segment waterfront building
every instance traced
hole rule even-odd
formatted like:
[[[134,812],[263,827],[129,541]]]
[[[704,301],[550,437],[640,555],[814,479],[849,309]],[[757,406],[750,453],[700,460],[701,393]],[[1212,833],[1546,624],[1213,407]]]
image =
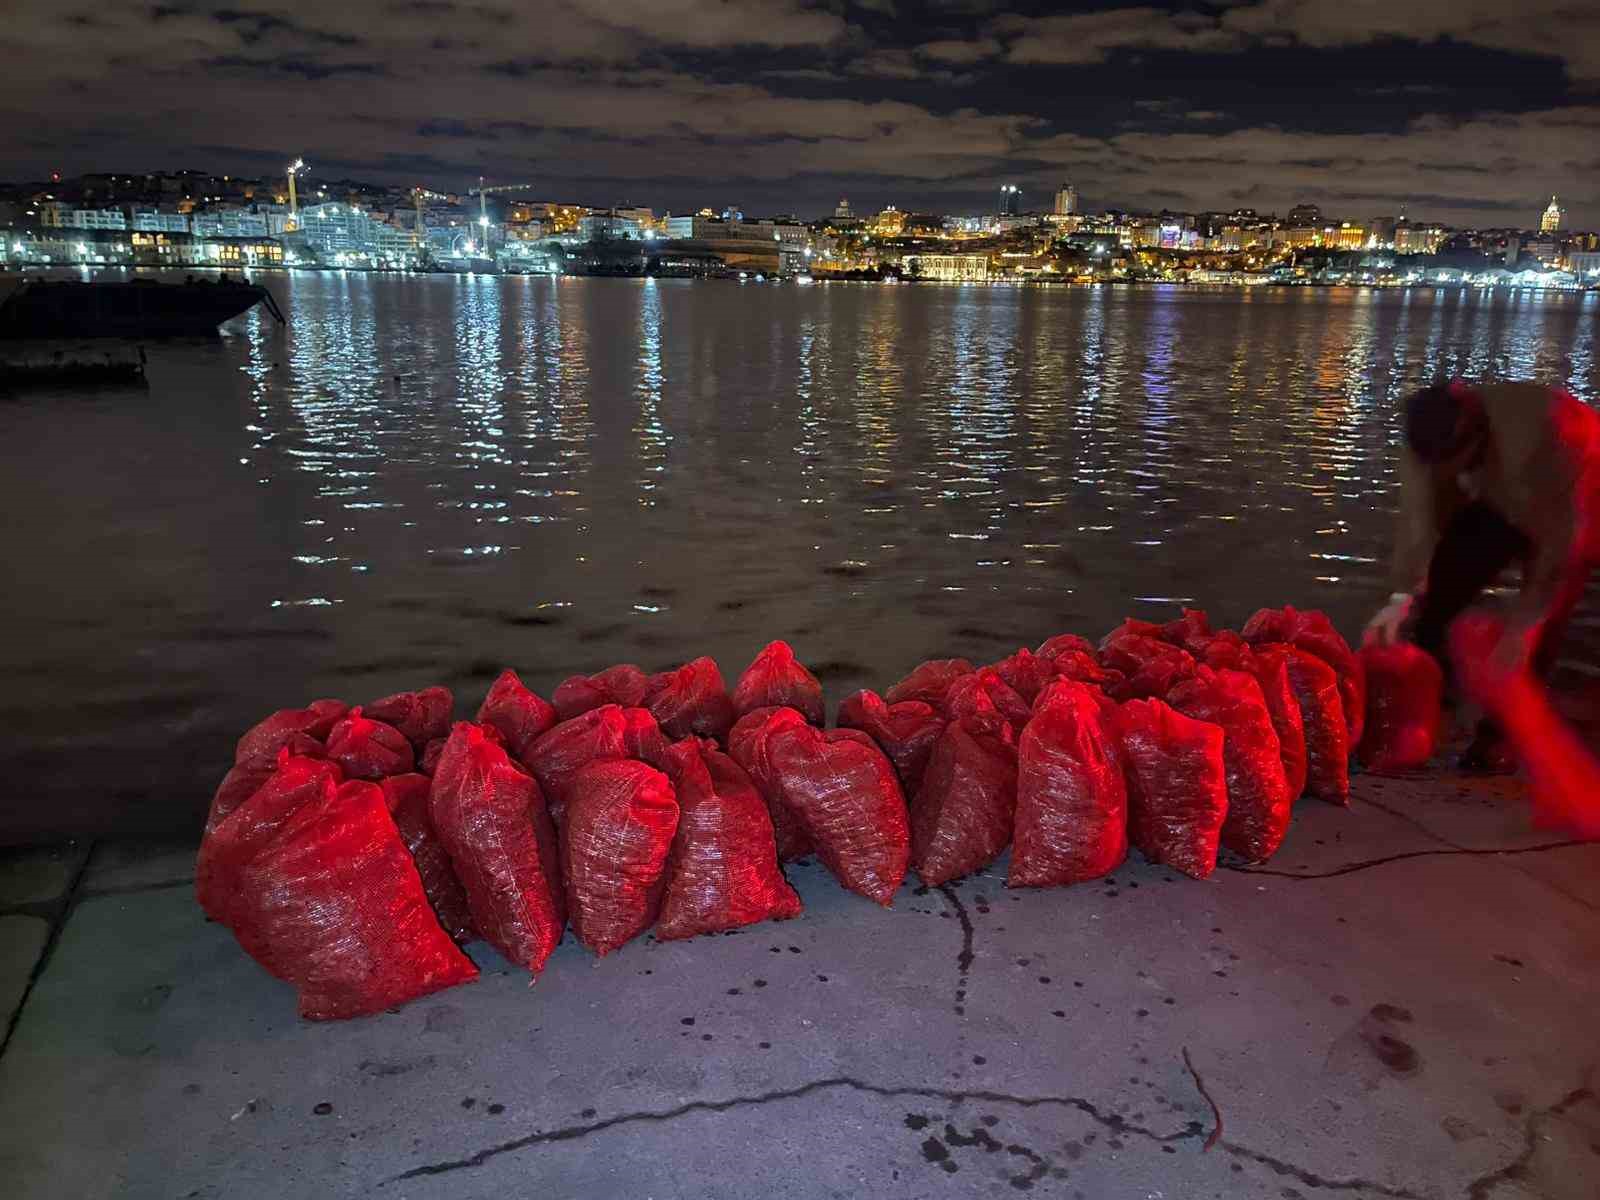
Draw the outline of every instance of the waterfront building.
[[[42,224],[47,227],[76,230],[103,230],[122,231],[128,228],[127,214],[121,208],[79,208],[52,201],[41,206],[40,215]]]
[[[230,207],[194,213],[190,218],[191,230],[198,237],[251,238],[266,238],[270,233],[265,215],[238,208]]]
[[[944,282],[987,282],[990,277],[990,261],[988,256],[983,254],[918,254],[904,257],[903,262],[907,269],[914,269],[920,279]]]
[[[578,233],[582,241],[643,240],[646,234],[639,221],[632,217],[622,215],[614,211],[591,212],[578,220]]]
[[[190,231],[190,218],[184,214],[174,211],[155,209],[135,209],[130,213],[129,228],[134,231],[145,233],[186,233]]]
[[[1600,251],[1586,251],[1573,251],[1568,254],[1568,268],[1579,282],[1588,283],[1600,283]]]
[[[1552,195],[1549,204],[1541,216],[1539,227],[1541,233],[1555,233],[1561,230],[1564,219],[1564,211],[1558,203],[1557,196]]]
[[[330,203],[302,207],[299,212],[299,227],[290,239],[293,249],[301,249],[325,265],[359,264],[380,262],[390,265],[402,265],[416,254],[417,240],[414,233],[375,220],[365,211],[354,205]]]

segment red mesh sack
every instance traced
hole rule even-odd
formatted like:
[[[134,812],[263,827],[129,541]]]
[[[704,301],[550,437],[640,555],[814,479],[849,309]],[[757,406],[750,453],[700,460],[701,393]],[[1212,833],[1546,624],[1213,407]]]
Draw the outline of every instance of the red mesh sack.
[[[424,891],[439,923],[455,942],[465,944],[475,937],[465,890],[456,875],[447,850],[434,831],[430,810],[431,780],[423,774],[409,773],[384,779],[380,783],[388,809],[421,879]]]
[[[1060,655],[1067,653],[1085,654],[1093,657],[1096,651],[1095,646],[1085,638],[1074,634],[1058,634],[1044,641],[1035,652],[1038,657],[1046,659],[1053,659]]]
[[[1307,779],[1305,795],[1346,806],[1349,800],[1349,757],[1348,724],[1344,716],[1337,675],[1331,666],[1314,654],[1289,645],[1261,644],[1253,648],[1258,659],[1283,663],[1302,717],[1306,745]]]
[[[654,717],[645,707],[623,708],[623,744],[627,757],[636,759],[663,771],[668,769],[671,742],[666,736]]]
[[[825,717],[823,696],[820,683],[796,658],[791,647],[783,641],[774,641],[767,645],[739,678],[732,696],[733,709],[740,717],[762,707],[788,707],[800,712],[809,723],[821,727]]]
[[[905,701],[889,705],[873,691],[863,690],[845,699],[839,709],[837,723],[840,727],[857,729],[870,736],[888,758],[895,769],[905,795],[914,796],[919,790],[929,758],[946,722],[942,715],[930,705],[920,701]]]
[[[1051,684],[1057,679],[1066,679],[1092,685],[1103,690],[1120,689],[1127,680],[1121,672],[1112,670],[1101,665],[1093,653],[1075,649],[1063,649],[1047,660],[1052,673]],[[1036,707],[1051,683],[1047,683],[1034,703]]]
[[[1223,731],[1217,725],[1183,716],[1161,700],[1151,699],[1123,703],[1117,714],[1116,729],[1128,792],[1130,840],[1151,862],[1165,864],[1194,878],[1205,879],[1215,869],[1220,836],[1228,805],[1223,753]]]
[[[966,716],[980,716],[987,713],[997,713],[1011,725],[1014,736],[1025,726],[1031,714],[1029,703],[1006,683],[994,669],[986,667],[957,679],[946,692],[941,710],[947,720],[956,720]]]
[[[269,775],[225,812],[219,813],[205,832],[196,860],[196,899],[209,918],[232,927],[231,906],[239,898],[239,870],[266,844],[295,812],[336,789],[343,778],[338,766],[322,758],[293,755],[285,745]]]
[[[607,704],[556,725],[534,743],[524,762],[539,784],[555,820],[560,821],[567,801],[566,795],[571,779],[582,767],[595,760],[632,757],[629,743],[640,744],[641,732],[636,719],[630,720],[618,705]]]
[[[1360,654],[1366,688],[1367,715],[1357,757],[1366,768],[1378,773],[1406,771],[1423,766],[1436,752],[1442,725],[1443,673],[1434,658],[1414,645],[1364,646]]]
[[[476,978],[478,972],[441,927],[428,902],[419,875],[387,809],[381,789],[372,783],[351,780],[336,790],[326,789],[286,820],[240,871],[240,897],[233,914],[235,932],[242,946],[268,970],[298,988],[300,1016],[314,1021],[370,1015]]]
[[[258,766],[274,767],[280,750],[294,735],[303,735],[319,742],[325,741],[335,724],[349,711],[348,706],[337,700],[323,699],[312,702],[307,708],[278,710],[254,726],[241,737],[236,746],[235,764],[253,763]]]
[[[772,826],[765,802],[745,771],[712,743],[687,737],[670,747],[669,773],[680,811],[669,860],[668,880],[656,930],[657,938],[669,940],[740,927],[770,919],[781,920],[798,916],[803,906],[778,866]]]
[[[520,763],[526,764],[534,743],[556,724],[556,712],[550,704],[525,687],[515,671],[508,668],[502,672],[490,689],[476,715],[475,721],[493,727],[499,734],[508,753]]]
[[[411,771],[415,761],[411,744],[399,730],[382,722],[366,718],[361,707],[355,707],[334,726],[327,739],[326,755],[340,766],[346,777],[374,780]]]
[[[552,692],[552,703],[558,720],[566,721],[605,704],[615,704],[625,707],[636,707],[643,704],[651,679],[635,664],[621,664],[589,676],[577,675],[567,678]]]
[[[273,759],[263,760],[254,755],[249,759],[233,766],[223,778],[212,798],[205,827],[205,835],[209,835],[218,823],[254,794],[278,768],[278,763],[285,755],[323,758],[326,751],[322,742],[306,734],[293,732],[280,747]]]
[[[1208,615],[1202,610],[1184,608],[1179,619],[1164,623],[1161,627],[1163,640],[1180,647],[1197,656],[1212,636]]]
[[[431,777],[435,772],[440,757],[447,743],[448,738],[436,738],[429,741],[425,747],[419,759],[417,769],[423,774]]]
[[[567,917],[558,842],[539,787],[480,726],[463,721],[454,727],[431,784],[429,811],[432,825],[466,894],[473,929],[509,961],[537,975],[561,939]]]
[[[891,704],[914,700],[930,704],[936,708],[941,708],[947,691],[956,680],[974,671],[973,664],[964,658],[927,660],[916,667],[911,673],[884,692],[884,699]]]
[[[816,846],[819,858],[844,887],[888,907],[905,876],[909,858],[909,828],[905,801],[891,763],[865,733],[847,728],[824,732],[808,726],[794,726],[772,734],[769,751],[772,770],[784,802],[797,815]]]
[[[1289,677],[1287,659],[1282,655],[1261,655],[1256,653],[1235,633],[1225,631],[1213,635],[1200,653],[1204,663],[1211,668],[1244,671],[1255,679],[1263,694],[1279,743],[1279,750],[1291,801],[1305,792],[1307,780],[1307,751],[1305,727],[1300,706]]]
[[[1103,877],[1123,862],[1127,852],[1128,798],[1114,736],[1107,726],[1103,706],[1111,704],[1096,689],[1084,684],[1059,679],[1043,692],[1019,743],[1017,801],[1008,887],[1060,886]]]
[[[642,704],[649,709],[668,738],[703,737],[725,739],[735,720],[733,703],[716,662],[711,657],[700,657],[674,670],[651,676]]]
[[[1036,656],[1032,650],[1021,648],[1007,658],[992,664],[992,668],[1006,684],[1022,698],[1025,703],[1031,706],[1044,687],[1055,674],[1050,660]]]
[[[1264,695],[1254,676],[1242,671],[1201,667],[1194,677],[1179,684],[1167,697],[1167,704],[1187,717],[1217,725],[1223,732],[1223,759],[1226,781],[1227,812],[1221,836],[1224,847],[1255,863],[1266,859],[1278,850],[1289,826],[1293,797],[1284,770],[1279,742]]]
[[[1359,745],[1363,730],[1366,706],[1364,677],[1361,662],[1324,613],[1313,610],[1302,611],[1286,605],[1282,610],[1261,609],[1251,617],[1242,630],[1245,640],[1253,646],[1264,643],[1287,643],[1317,656],[1333,668],[1337,676],[1350,747]]]
[[[575,937],[602,957],[649,929],[657,920],[667,880],[666,870],[680,811],[668,776],[640,761],[596,760],[581,768],[572,780],[568,813],[560,829],[561,852],[568,893],[568,907]]]
[[[1162,624],[1136,618],[1128,617],[1118,626],[1103,636],[1099,644],[1099,650],[1103,652],[1117,641],[1131,637],[1152,639],[1166,643],[1165,628]]]
[[[1178,683],[1194,674],[1197,664],[1188,652],[1152,637],[1130,633],[1124,633],[1107,640],[1100,652],[1099,661],[1105,667],[1119,672],[1125,677],[1122,683],[1110,685],[1109,694],[1118,701],[1164,696]]]
[[[436,686],[421,690],[397,693],[372,702],[362,707],[362,712],[366,717],[395,727],[411,744],[419,755],[430,741],[447,738],[453,721],[454,698],[448,687]]]
[[[771,761],[771,738],[781,731],[806,724],[804,717],[794,709],[780,707],[754,710],[737,721],[729,735],[729,753],[750,778],[765,801],[773,828],[778,858],[783,862],[793,861],[813,852],[814,844],[799,816],[785,804]]]
[[[993,862],[1011,841],[1017,793],[1017,751],[1010,725],[997,714],[966,716],[947,723],[935,747],[911,812],[911,864],[925,885],[937,886],[977,871]]]

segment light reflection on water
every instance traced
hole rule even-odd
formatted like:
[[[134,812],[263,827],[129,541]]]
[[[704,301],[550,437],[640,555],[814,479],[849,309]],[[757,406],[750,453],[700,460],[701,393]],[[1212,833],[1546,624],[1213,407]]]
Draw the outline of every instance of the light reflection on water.
[[[653,670],[710,652],[732,678],[767,639],[786,636],[822,673],[832,695],[891,680],[923,656],[960,654],[985,661],[1064,629],[1097,634],[1130,612],[1150,617],[1191,598],[1233,623],[1264,602],[1324,606],[1351,633],[1382,596],[1394,476],[1394,416],[1405,389],[1443,373],[1543,378],[1595,397],[1594,297],[1287,290],[782,287],[659,281],[302,274],[268,280],[291,318],[286,331],[251,313],[219,342],[152,350],[150,391],[17,400],[0,407],[13,577],[2,663],[13,680],[3,749],[13,790],[45,802],[10,818],[22,830],[44,811],[59,828],[190,826],[241,729],[266,709],[329,693],[354,700],[440,680],[458,688],[463,715],[504,662],[546,690],[566,674],[631,660]]]

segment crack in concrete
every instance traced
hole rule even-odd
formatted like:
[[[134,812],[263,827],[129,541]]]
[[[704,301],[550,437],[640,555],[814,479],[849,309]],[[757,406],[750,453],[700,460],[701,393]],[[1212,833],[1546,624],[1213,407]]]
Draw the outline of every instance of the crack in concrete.
[[[79,890],[93,855],[94,845],[91,841],[85,848],[82,857],[62,894],[54,902],[45,902],[49,910],[50,927],[45,942],[31,971],[25,987],[9,1017],[4,1038],[0,1043],[0,1057],[4,1056],[20,1024],[21,1018],[33,990],[47,968],[57,947],[62,932],[77,902]]]
[[[970,916],[952,885],[946,882],[937,888],[950,904],[958,919],[962,932],[962,947],[957,957],[958,979],[954,1011],[958,1015],[965,1015],[965,1001],[970,970],[974,959],[974,926]]]
[[[1417,850],[1351,863],[1325,871],[1300,872],[1225,864],[1219,864],[1218,869],[1248,875],[1257,875],[1302,880],[1316,880],[1343,876],[1406,860],[1427,857],[1454,856],[1506,856],[1539,853],[1596,844],[1574,839],[1522,847],[1477,849],[1460,847],[1432,850]]]
[[[154,882],[97,888],[85,888],[79,898],[79,902],[106,897],[140,894],[174,889],[193,885],[195,881],[193,876]]]
[[[1131,1122],[1114,1112],[1107,1112],[1086,1098],[1070,1096],[1021,1096],[989,1090],[956,1090],[914,1085],[892,1086],[876,1085],[845,1076],[833,1076],[787,1089],[721,1100],[695,1100],[669,1110],[643,1110],[549,1131],[539,1131],[487,1147],[465,1158],[420,1165],[383,1181],[380,1186],[415,1178],[475,1168],[495,1157],[540,1145],[578,1140],[626,1124],[668,1122],[696,1112],[716,1113],[802,1098],[823,1091],[845,1089],[889,1099],[908,1097],[943,1100],[950,1103],[973,1101],[1013,1104],[1023,1108],[1060,1107],[1080,1112],[1101,1126],[1119,1134],[1136,1134],[1158,1144],[1198,1139],[1204,1132],[1199,1122],[1190,1122],[1181,1130],[1166,1134]]]
[[[1586,1084],[1570,1091],[1554,1104],[1530,1113],[1524,1123],[1524,1145],[1519,1155],[1504,1167],[1480,1177],[1469,1185],[1466,1195],[1468,1200],[1486,1200],[1500,1184],[1521,1179],[1538,1149],[1538,1132],[1541,1124],[1551,1118],[1560,1116],[1579,1104],[1597,1099],[1596,1093]]]
[[[1346,1179],[1332,1179],[1224,1138],[1219,1144],[1226,1152],[1264,1166],[1280,1176],[1293,1178],[1311,1187],[1331,1191],[1367,1192],[1398,1200],[1431,1200],[1427,1195],[1401,1187],[1395,1187],[1360,1178]]]

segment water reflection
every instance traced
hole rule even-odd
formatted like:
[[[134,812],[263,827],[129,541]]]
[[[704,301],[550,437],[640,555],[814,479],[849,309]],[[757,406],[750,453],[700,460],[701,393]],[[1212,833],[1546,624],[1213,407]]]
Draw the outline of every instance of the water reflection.
[[[9,720],[11,776],[91,827],[117,792],[141,797],[120,819],[153,827],[190,821],[237,732],[264,709],[328,693],[355,700],[439,680],[473,703],[498,665],[514,662],[537,687],[620,660],[657,668],[708,652],[734,674],[768,637],[790,637],[836,693],[893,677],[921,656],[957,654],[985,660],[1064,628],[1096,634],[1122,617],[1196,599],[1234,622],[1265,601],[1324,606],[1351,629],[1384,591],[1398,401],[1408,388],[1441,374],[1532,375],[1596,396],[1595,298],[1443,292],[787,287],[659,281],[300,274],[274,280],[289,328],[248,315],[215,347],[167,347],[152,354],[148,403],[16,404],[0,409],[14,561],[53,587],[8,590],[8,628],[38,631],[0,649],[0,664],[29,685],[30,706]]]

